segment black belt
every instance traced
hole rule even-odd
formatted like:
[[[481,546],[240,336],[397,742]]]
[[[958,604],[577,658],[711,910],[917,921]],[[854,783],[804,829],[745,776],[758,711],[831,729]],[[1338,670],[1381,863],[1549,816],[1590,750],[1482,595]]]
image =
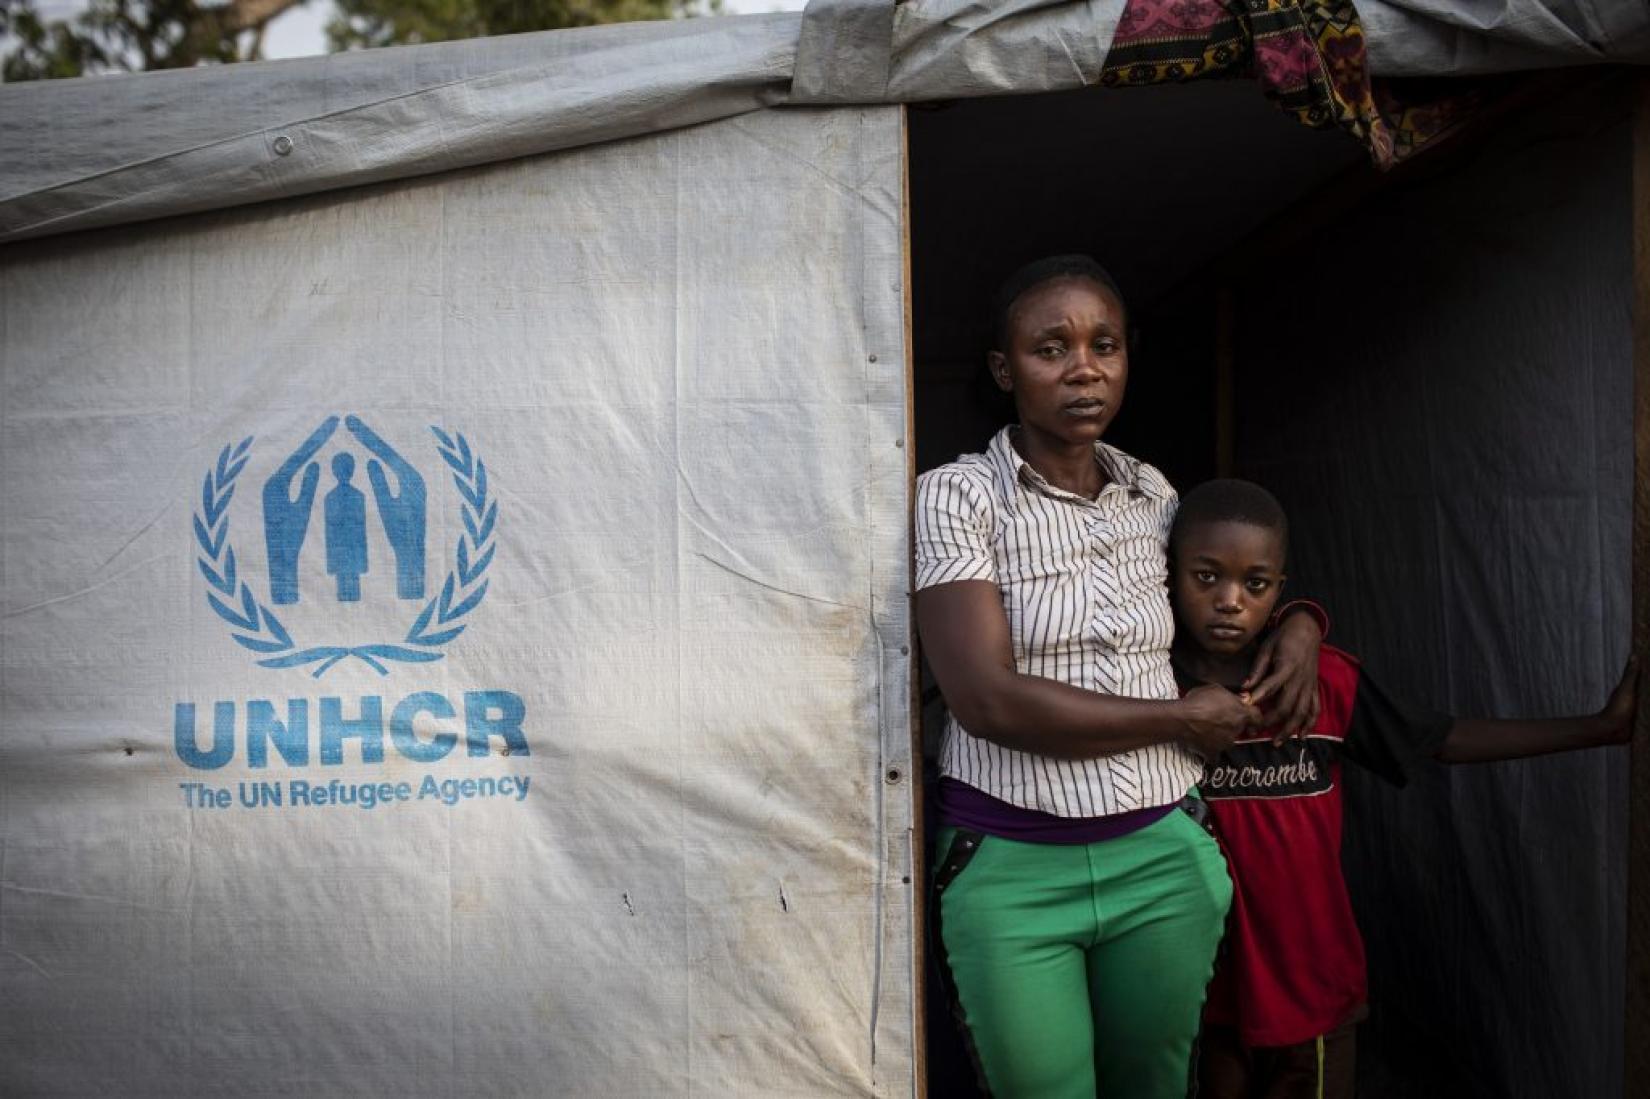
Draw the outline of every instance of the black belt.
[[[943,892],[946,888],[962,871],[980,847],[983,835],[976,831],[958,828],[945,858],[936,871],[934,879],[934,889],[936,894]]]

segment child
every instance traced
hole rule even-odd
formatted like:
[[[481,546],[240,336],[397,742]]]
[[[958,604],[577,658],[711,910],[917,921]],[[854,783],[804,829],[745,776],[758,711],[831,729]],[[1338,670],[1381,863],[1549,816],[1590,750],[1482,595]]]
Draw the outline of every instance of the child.
[[[1411,709],[1386,696],[1351,656],[1325,645],[1319,663],[1320,719],[1304,738],[1287,740],[1271,730],[1245,734],[1207,766],[1200,788],[1226,852],[1234,888],[1225,946],[1209,991],[1199,1063],[1200,1099],[1353,1095],[1353,1027],[1364,1012],[1366,963],[1340,868],[1342,813],[1339,774],[1343,758],[1401,786],[1411,762],[1428,756],[1452,763],[1509,759],[1628,741],[1636,704],[1634,662],[1598,715],[1544,720],[1458,719]],[[1207,682],[1236,688],[1248,673],[1253,649],[1282,591],[1287,545],[1286,517],[1274,497],[1250,482],[1218,479],[1184,496],[1170,536],[1171,584],[1177,625],[1173,653],[1183,690]]]

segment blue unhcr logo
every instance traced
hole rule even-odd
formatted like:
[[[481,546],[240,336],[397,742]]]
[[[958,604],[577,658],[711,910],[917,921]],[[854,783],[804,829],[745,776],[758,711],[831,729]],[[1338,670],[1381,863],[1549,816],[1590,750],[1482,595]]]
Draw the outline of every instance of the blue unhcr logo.
[[[486,465],[472,453],[465,435],[432,427],[439,455],[451,470],[464,526],[457,540],[454,560],[437,595],[426,600],[427,485],[419,471],[357,416],[327,418],[268,478],[262,488],[263,527],[269,574],[268,601],[260,599],[251,582],[239,575],[234,547],[230,544],[228,507],[251,454],[253,437],[224,447],[203,481],[201,504],[193,523],[198,565],[209,586],[207,604],[231,629],[232,640],[258,655],[257,664],[270,668],[313,667],[316,679],[346,659],[356,658],[383,675],[394,662],[426,663],[442,659],[444,647],[466,630],[465,619],[482,603],[488,588],[487,572],[496,551],[497,502],[490,498]],[[304,645],[295,639],[270,607],[300,604],[299,564],[308,536],[322,477],[315,455],[334,437],[340,424],[368,456],[366,468],[375,509],[393,558],[397,599],[424,603],[411,625],[400,638],[357,644]],[[362,600],[361,578],[369,573],[367,494],[353,484],[359,462],[347,449],[334,454],[329,465],[334,483],[321,500],[321,542],[333,595],[340,604]]]
[[[398,598],[416,600],[424,597],[425,559],[425,484],[419,472],[356,416],[345,419],[347,430],[377,458],[368,462],[368,471],[379,515],[395,559]],[[280,606],[299,602],[298,559],[307,532],[320,475],[319,466],[311,460],[337,430],[338,417],[330,417],[265,482],[262,502],[272,601]],[[324,500],[326,572],[336,577],[338,602],[354,602],[360,599],[360,576],[368,571],[365,495],[351,484],[357,461],[348,451],[335,454],[330,465],[337,482]],[[305,470],[297,500],[291,498],[291,485],[300,468]],[[398,489],[391,487],[385,475],[386,466],[396,477]]]

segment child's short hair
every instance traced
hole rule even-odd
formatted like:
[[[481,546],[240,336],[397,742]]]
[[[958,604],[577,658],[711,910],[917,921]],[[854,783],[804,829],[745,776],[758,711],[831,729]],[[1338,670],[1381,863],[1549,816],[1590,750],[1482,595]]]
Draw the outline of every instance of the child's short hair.
[[[1197,525],[1219,522],[1241,522],[1275,532],[1286,555],[1288,548],[1288,525],[1286,513],[1276,498],[1262,486],[1246,480],[1225,478],[1206,481],[1182,496],[1170,534],[1170,552],[1174,553],[1184,532]]]
[[[1112,276],[1097,260],[1085,254],[1070,253],[1045,257],[1022,266],[1005,279],[998,291],[993,303],[991,336],[993,350],[1006,351],[1009,316],[1017,299],[1036,286],[1059,278],[1085,278],[1096,283],[1111,293],[1123,309],[1125,329],[1127,325],[1127,306],[1120,290]]]

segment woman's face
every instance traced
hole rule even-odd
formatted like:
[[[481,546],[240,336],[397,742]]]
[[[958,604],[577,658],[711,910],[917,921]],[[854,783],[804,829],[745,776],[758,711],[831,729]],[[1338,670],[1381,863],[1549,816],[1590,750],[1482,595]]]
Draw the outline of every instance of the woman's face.
[[[1085,277],[1061,277],[1031,287],[1013,303],[1008,319],[1004,349],[992,352],[987,360],[996,385],[1013,396],[1022,430],[1044,435],[1051,444],[1092,444],[1101,437],[1122,404],[1128,370],[1123,306],[1110,291]]]

